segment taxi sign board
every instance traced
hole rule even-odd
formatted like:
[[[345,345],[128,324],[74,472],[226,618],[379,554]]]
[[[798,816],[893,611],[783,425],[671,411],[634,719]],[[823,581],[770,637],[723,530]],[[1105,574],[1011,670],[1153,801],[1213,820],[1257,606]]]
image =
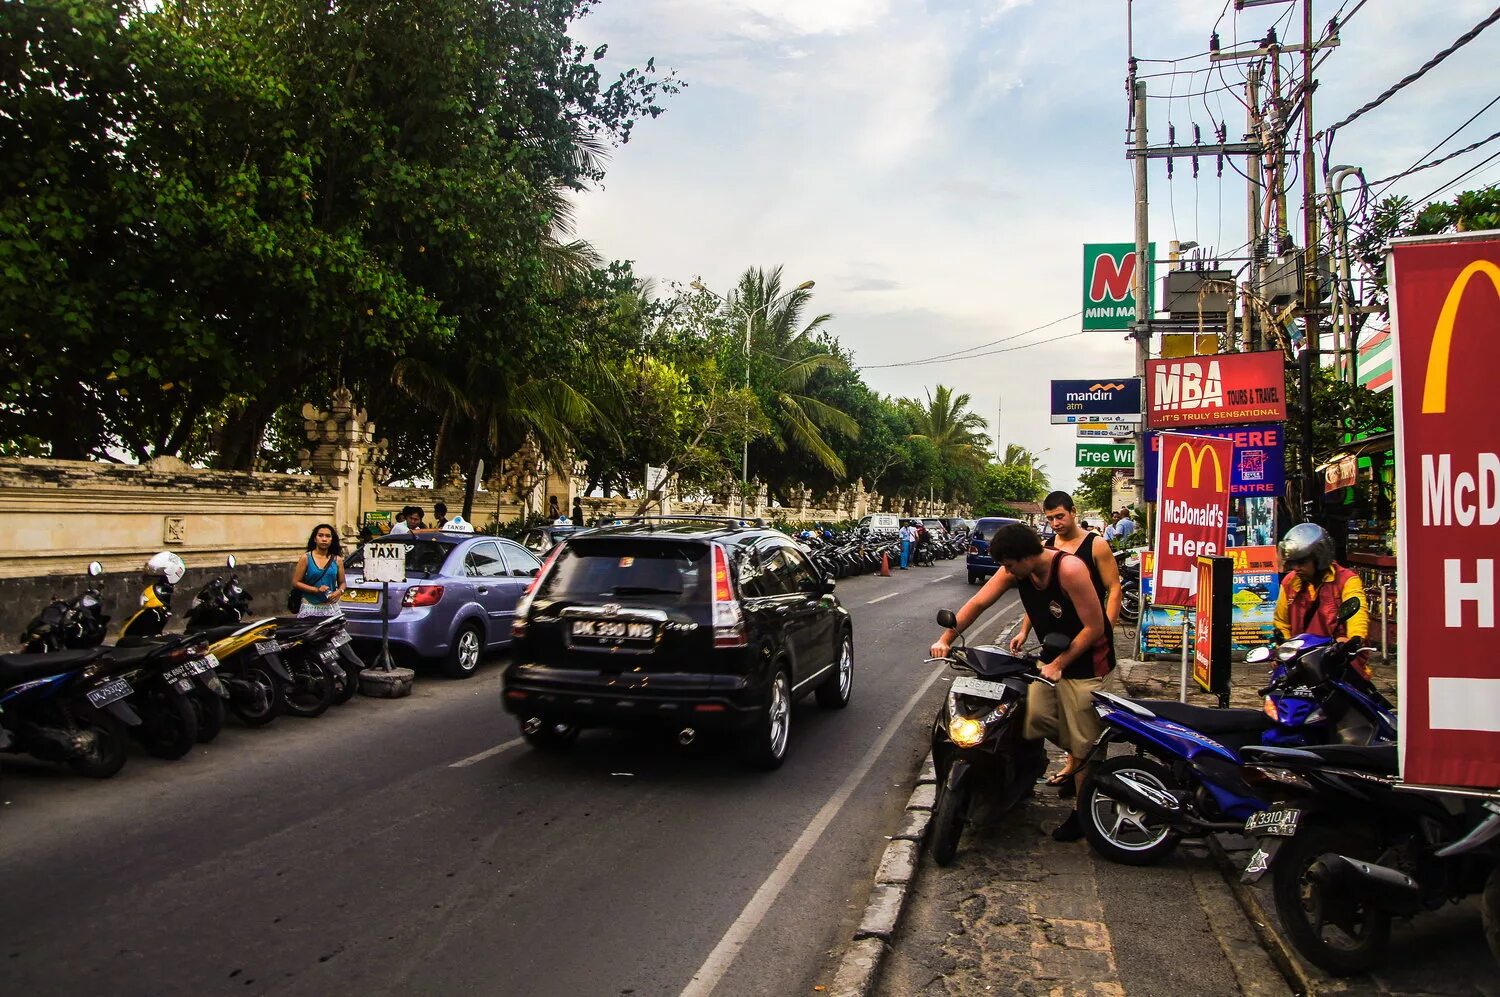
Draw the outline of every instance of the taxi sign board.
[[[409,548],[405,543],[387,543],[367,543],[363,549],[363,577],[366,582],[406,582],[406,554]]]

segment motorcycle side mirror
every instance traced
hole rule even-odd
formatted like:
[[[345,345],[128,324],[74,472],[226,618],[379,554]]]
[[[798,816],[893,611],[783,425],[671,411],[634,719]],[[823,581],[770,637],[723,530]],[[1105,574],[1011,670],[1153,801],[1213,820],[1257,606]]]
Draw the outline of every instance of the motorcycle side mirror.
[[[1356,596],[1343,601],[1336,616],[1341,623],[1350,619],[1360,611],[1360,601]]]
[[[234,554],[229,554],[226,558],[226,566],[231,569],[234,569],[237,565],[237,560]]]
[[[96,560],[90,562],[87,569],[88,574],[92,577],[100,577],[103,573],[103,568],[102,563]]]
[[[1040,659],[1044,662],[1050,662],[1066,650],[1072,642],[1072,638],[1064,634],[1055,632],[1050,634],[1042,641]]]
[[[947,629],[952,629],[957,630],[957,625],[956,616],[952,610],[948,609],[939,609],[936,614],[936,620],[937,624]]]
[[[1253,649],[1248,652],[1245,659],[1247,663],[1260,663],[1269,661],[1273,656],[1273,650],[1269,647],[1259,647]]]

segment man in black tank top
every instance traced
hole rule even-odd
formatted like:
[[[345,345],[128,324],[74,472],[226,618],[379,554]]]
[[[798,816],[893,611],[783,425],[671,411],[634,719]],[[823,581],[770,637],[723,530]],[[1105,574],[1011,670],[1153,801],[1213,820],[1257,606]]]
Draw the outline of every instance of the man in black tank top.
[[[956,614],[957,630],[946,630],[930,650],[933,657],[946,657],[953,640],[1010,589],[1017,591],[1031,626],[1041,640],[1054,632],[1071,638],[1067,649],[1040,669],[1042,676],[1057,683],[1055,690],[1036,682],[1029,685],[1027,717],[1028,736],[1047,736],[1069,755],[1075,786],[1080,788],[1086,774],[1084,762],[1101,729],[1091,696],[1115,666],[1114,649],[1103,607],[1087,567],[1078,556],[1053,548],[1044,548],[1034,530],[1015,522],[1000,528],[991,539],[990,552],[1000,568]],[[1052,835],[1058,841],[1078,840],[1083,833],[1075,811]]]

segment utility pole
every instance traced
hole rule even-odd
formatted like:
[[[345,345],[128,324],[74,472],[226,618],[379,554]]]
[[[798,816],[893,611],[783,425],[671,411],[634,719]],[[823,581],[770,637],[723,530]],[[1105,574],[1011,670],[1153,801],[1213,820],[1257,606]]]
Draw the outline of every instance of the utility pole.
[[[1247,165],[1249,181],[1247,185],[1247,231],[1250,242],[1250,264],[1247,284],[1248,298],[1244,304],[1244,317],[1247,349],[1258,350],[1262,346],[1261,337],[1256,328],[1254,303],[1259,296],[1259,270],[1263,260],[1261,222],[1262,208],[1261,193],[1262,171],[1261,155],[1248,157]],[[1248,71],[1247,88],[1247,139],[1263,143],[1259,105],[1261,76],[1259,66],[1253,66]]]
[[[1303,207],[1305,224],[1303,302],[1303,315],[1306,353],[1301,364],[1302,441],[1303,502],[1305,515],[1310,520],[1317,503],[1317,483],[1314,476],[1311,437],[1314,416],[1311,411],[1313,378],[1320,367],[1320,349],[1321,327],[1317,308],[1319,300],[1318,283],[1319,233],[1315,206],[1316,186],[1313,140],[1312,99],[1314,86],[1312,61],[1315,49],[1313,34],[1312,0],[1302,0],[1303,26],[1302,53],[1303,61],[1302,88],[1302,153]]]
[[[1145,83],[1135,79],[1133,62],[1131,75],[1134,104],[1134,129],[1135,267],[1132,280],[1135,308],[1133,333],[1136,347],[1136,376],[1141,379],[1141,422],[1137,433],[1134,474],[1134,484],[1139,494],[1145,495],[1146,401],[1145,379],[1150,348],[1149,272],[1148,185],[1147,89]]]

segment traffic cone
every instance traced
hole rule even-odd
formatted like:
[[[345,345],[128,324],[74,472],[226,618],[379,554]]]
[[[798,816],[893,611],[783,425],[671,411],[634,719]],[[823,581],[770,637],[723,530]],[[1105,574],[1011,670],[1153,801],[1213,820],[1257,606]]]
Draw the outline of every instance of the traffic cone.
[[[891,573],[889,561],[889,552],[882,552],[882,556],[880,574],[883,577],[890,577]]]

